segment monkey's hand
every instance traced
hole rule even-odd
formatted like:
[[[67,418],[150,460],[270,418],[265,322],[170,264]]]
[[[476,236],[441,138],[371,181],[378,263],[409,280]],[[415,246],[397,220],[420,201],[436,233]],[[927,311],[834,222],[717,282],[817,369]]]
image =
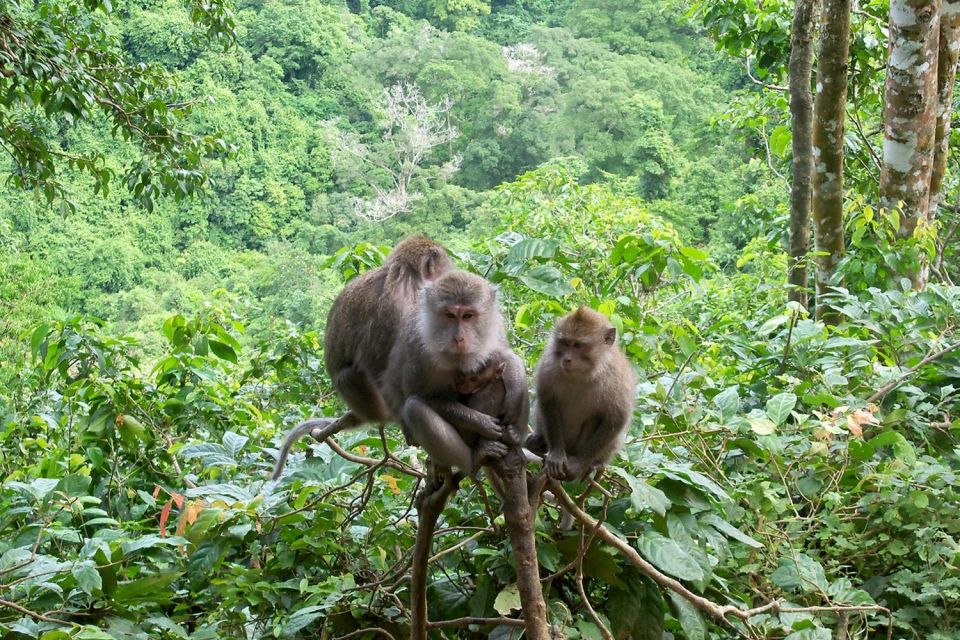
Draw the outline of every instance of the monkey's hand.
[[[481,438],[494,441],[498,440],[502,437],[504,429],[503,425],[499,424],[492,416],[478,412],[474,412],[470,420],[466,422],[463,426],[477,434]]]
[[[550,450],[544,457],[544,466],[549,477],[553,479],[562,480],[566,480],[568,475],[567,464],[567,457],[563,451],[555,450]]]

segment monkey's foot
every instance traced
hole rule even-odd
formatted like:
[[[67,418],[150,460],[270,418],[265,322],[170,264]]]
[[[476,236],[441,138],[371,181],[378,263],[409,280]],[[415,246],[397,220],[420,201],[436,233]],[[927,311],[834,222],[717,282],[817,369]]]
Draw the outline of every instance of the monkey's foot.
[[[507,454],[509,450],[507,446],[499,441],[483,439],[477,442],[472,452],[473,458],[473,469],[475,473],[482,466],[490,464],[501,459]]]
[[[542,456],[547,453],[547,444],[543,436],[539,433],[531,433],[526,439],[524,447],[532,453]]]

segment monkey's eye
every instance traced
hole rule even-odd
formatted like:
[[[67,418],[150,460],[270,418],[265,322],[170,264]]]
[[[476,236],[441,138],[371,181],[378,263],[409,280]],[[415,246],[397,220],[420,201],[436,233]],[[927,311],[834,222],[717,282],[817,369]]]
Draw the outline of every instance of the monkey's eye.
[[[449,319],[456,319],[456,315],[452,312],[450,311],[446,311],[445,313],[445,317]]]
[[[575,349],[579,349],[583,346],[581,341],[574,341],[572,344],[573,348]]]
[[[474,314],[470,312],[469,312],[462,314],[462,319],[467,320],[471,319],[472,318]]]

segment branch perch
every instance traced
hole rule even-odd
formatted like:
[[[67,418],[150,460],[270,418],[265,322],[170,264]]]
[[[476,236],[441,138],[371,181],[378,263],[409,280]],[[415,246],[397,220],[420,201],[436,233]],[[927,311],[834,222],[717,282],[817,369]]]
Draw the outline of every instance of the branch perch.
[[[764,613],[790,612],[845,611],[881,611],[891,616],[888,631],[888,639],[892,633],[892,615],[889,609],[878,605],[811,607],[784,607],[778,599],[752,609],[742,609],[734,605],[721,605],[694,593],[677,580],[663,573],[646,560],[625,541],[619,538],[608,529],[580,508],[558,482],[551,480],[547,484],[557,500],[570,514],[587,528],[595,531],[598,538],[617,549],[638,569],[661,587],[676,593],[702,611],[718,621],[730,624],[728,616],[744,621]]]

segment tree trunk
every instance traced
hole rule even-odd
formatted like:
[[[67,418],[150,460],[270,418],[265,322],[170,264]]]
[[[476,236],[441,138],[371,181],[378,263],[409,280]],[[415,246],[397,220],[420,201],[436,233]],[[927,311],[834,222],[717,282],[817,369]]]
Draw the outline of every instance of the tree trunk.
[[[502,493],[504,518],[510,539],[517,572],[517,583],[525,625],[525,637],[529,640],[551,640],[554,636],[548,621],[547,610],[540,579],[535,536],[535,511],[537,504],[529,501],[526,468],[526,460],[518,444],[502,459],[493,465],[493,471]]]
[[[890,210],[899,209],[901,218],[899,233],[904,238],[912,237],[919,221],[926,217],[930,199],[937,111],[937,64],[940,35],[940,0],[890,0],[889,34],[890,42],[884,94],[884,145],[880,187],[881,205]]]
[[[934,147],[934,159],[930,184],[930,198],[927,216],[930,221],[934,221],[942,196],[942,185],[947,163],[951,123],[953,93],[960,50],[960,0],[942,0],[939,36],[939,50],[937,64],[937,116]]]
[[[811,87],[813,52],[814,22],[817,0],[796,0],[791,37],[791,50],[789,66],[790,109],[792,125],[792,148],[793,154],[790,226],[790,255],[789,282],[792,286],[789,293],[790,300],[796,301],[806,307],[808,279],[807,272],[807,256],[809,249],[809,219],[811,203],[811,185],[813,170],[812,132],[813,102]]]
[[[813,129],[813,150],[814,162],[812,211],[813,215],[815,244],[818,255],[816,259],[816,307],[817,317],[832,323],[838,319],[823,301],[837,266],[844,253],[843,198],[843,179],[844,157],[843,153],[850,25],[850,0],[824,0],[820,26],[821,30]]]

